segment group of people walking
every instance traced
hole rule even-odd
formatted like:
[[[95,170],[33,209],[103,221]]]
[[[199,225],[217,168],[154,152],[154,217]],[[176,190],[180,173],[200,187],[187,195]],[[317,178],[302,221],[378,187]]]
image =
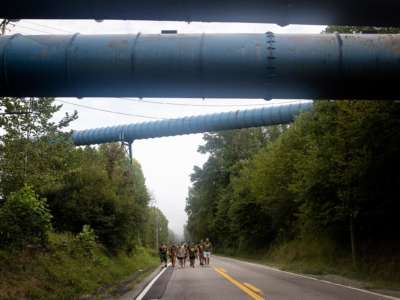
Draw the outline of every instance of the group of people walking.
[[[212,245],[208,238],[205,241],[201,240],[198,244],[190,243],[183,243],[179,245],[173,244],[169,246],[162,244],[159,249],[159,253],[161,262],[167,268],[168,257],[170,261],[173,268],[176,266],[177,259],[181,268],[185,268],[187,261],[189,261],[190,267],[194,268],[196,259],[199,259],[199,266],[204,266],[209,265],[212,249]]]

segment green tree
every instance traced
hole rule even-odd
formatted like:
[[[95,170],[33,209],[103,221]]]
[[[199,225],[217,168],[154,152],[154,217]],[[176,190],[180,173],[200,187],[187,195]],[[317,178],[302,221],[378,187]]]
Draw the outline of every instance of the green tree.
[[[0,193],[5,197],[11,192],[19,190],[26,184],[31,185],[38,194],[44,193],[47,189],[51,189],[55,186],[59,185],[62,180],[63,173],[67,168],[66,162],[68,158],[68,152],[72,149],[72,144],[69,140],[69,134],[62,132],[71,122],[77,118],[76,111],[72,115],[67,114],[58,122],[53,122],[53,116],[62,107],[54,104],[54,98],[9,98],[0,98],[0,107],[6,112],[1,117],[0,122],[0,126],[4,133],[0,138],[0,176],[1,180],[0,187]]]
[[[352,134],[339,140],[341,147],[346,147],[341,151],[342,156],[339,158],[340,170],[340,175],[344,173],[343,180],[337,184],[340,186],[339,197],[344,204],[342,208],[342,213],[348,217],[350,221],[350,231],[352,255],[354,267],[357,265],[356,232],[356,226],[355,222],[358,216],[360,210],[362,199],[368,199],[367,192],[369,189],[360,188],[358,182],[359,178],[369,176],[369,160],[373,159],[372,151],[366,147],[359,145],[359,148],[351,153],[347,150],[356,144],[359,137]],[[336,32],[343,33],[393,34],[400,33],[400,28],[396,27],[376,27],[366,26],[362,27],[352,26],[328,26],[325,31],[327,33],[332,33]],[[361,106],[368,110],[370,104],[364,105],[369,102],[365,102]],[[350,124],[354,125],[350,117],[345,120]],[[361,110],[361,118],[365,118],[365,111]],[[347,109],[346,112],[350,116],[354,111]],[[349,130],[341,132],[346,136],[346,132],[352,132],[350,128],[346,128]],[[341,124],[347,126],[344,122]],[[354,104],[359,108],[358,104]],[[347,102],[347,104],[352,102]],[[363,130],[358,130],[358,132]]]
[[[158,251],[158,247],[162,244],[168,244],[168,220],[159,208],[153,206],[148,208],[145,228],[144,237],[144,245],[150,248],[155,249]]]
[[[342,249],[350,249],[355,267],[357,265],[359,248],[369,240],[380,241],[384,235],[387,243],[389,238],[386,233],[398,225],[390,212],[398,208],[396,202],[392,196],[398,178],[394,170],[399,164],[399,159],[393,153],[398,151],[397,141],[399,141],[398,128],[399,105],[392,101],[383,102],[367,101],[346,101],[330,102],[322,101],[315,104],[313,112],[296,121],[303,124],[303,142],[305,147],[295,165],[295,176],[290,188],[299,204],[299,217],[298,226],[303,234],[309,234],[327,236],[334,240]],[[368,249],[363,256],[368,255]]]
[[[67,231],[78,235],[84,226],[90,226],[100,242],[113,251],[120,249],[133,250],[135,246],[144,242],[147,223],[149,197],[140,165],[137,161],[130,162],[121,146],[117,144],[103,145],[97,148],[75,148],[71,141],[69,132],[64,132],[71,122],[77,118],[76,111],[73,115],[66,114],[59,122],[53,121],[61,106],[54,105],[54,98],[1,98],[0,106],[4,113],[0,121],[4,134],[0,138],[0,194],[5,201],[13,193],[28,183],[42,197],[46,197],[53,217],[53,225],[56,231]]]
[[[225,143],[222,135],[209,138],[204,148],[211,155],[202,168],[196,167],[192,175],[192,185],[187,201],[188,223],[187,228],[192,236],[199,238],[210,235],[220,247],[241,250],[261,249],[296,239],[328,240],[344,253],[351,254],[355,267],[374,256],[383,255],[394,255],[399,235],[393,232],[400,225],[396,213],[400,208],[396,196],[400,178],[397,171],[400,166],[399,148],[400,142],[400,105],[395,101],[315,101],[313,111],[301,114],[291,126],[280,131],[278,137],[266,139],[263,146],[254,148],[252,144],[246,149],[231,147],[231,143]]]
[[[204,134],[205,145],[199,147],[199,152],[209,154],[209,158],[202,168],[196,166],[191,176],[192,186],[189,191],[186,208],[188,215],[188,220],[187,229],[194,240],[204,239],[205,237],[209,237],[222,247],[232,247],[237,244],[236,236],[235,234],[236,230],[232,230],[231,221],[231,217],[228,212],[232,202],[232,194],[231,181],[240,171],[243,166],[253,154],[259,150],[268,140],[276,139],[279,134],[284,130],[284,127],[278,126],[274,127],[227,131],[214,134]]]
[[[7,198],[0,208],[0,247],[22,248],[23,246],[30,245],[38,245],[43,246],[47,244],[48,233],[51,229],[51,213],[47,207],[46,200],[39,198],[29,186],[26,186],[17,192],[12,192]]]
[[[88,147],[74,151],[68,172],[64,175],[63,184],[59,189],[47,194],[50,206],[55,218],[54,225],[57,230],[78,233],[85,224],[90,225],[94,230],[100,241],[111,250],[120,249],[131,249],[142,241],[146,218],[147,207],[149,199],[145,185],[144,177],[139,164],[135,161],[131,164],[121,147],[115,144],[102,146],[98,149]]]
[[[336,33],[336,32],[340,33],[355,34],[359,33],[372,34],[388,34],[399,33],[400,29],[396,27],[383,27],[363,26],[328,26],[325,31],[327,33]]]

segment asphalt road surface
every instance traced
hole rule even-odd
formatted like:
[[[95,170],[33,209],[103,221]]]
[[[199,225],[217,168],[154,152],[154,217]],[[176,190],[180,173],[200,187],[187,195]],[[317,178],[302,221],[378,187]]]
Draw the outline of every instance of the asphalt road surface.
[[[265,299],[270,300],[297,299],[311,300],[320,299],[328,300],[347,299],[355,300],[400,299],[394,297],[386,296],[366,291],[330,283],[303,276],[281,271],[261,265],[241,261],[233,259],[212,256],[211,265],[206,267],[200,267],[197,263],[195,268],[187,267],[183,269],[169,267],[162,271],[161,275],[150,284],[144,292],[135,299],[140,300],[158,299],[173,300],[187,299],[194,300],[204,300],[208,299],[217,300],[246,300],[250,299],[259,300]]]

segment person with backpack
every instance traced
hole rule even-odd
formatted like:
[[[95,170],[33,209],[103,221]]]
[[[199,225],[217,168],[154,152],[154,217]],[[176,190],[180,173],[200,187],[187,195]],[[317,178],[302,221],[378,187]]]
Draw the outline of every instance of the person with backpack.
[[[179,263],[180,267],[183,268],[184,268],[184,261],[186,253],[184,252],[186,252],[185,245],[183,244],[179,246],[178,247],[177,252],[177,256]]]
[[[203,240],[201,240],[199,244],[197,246],[199,260],[200,266],[203,266],[204,264],[204,251]]]
[[[164,244],[162,244],[159,248],[159,254],[161,263],[164,264],[164,267],[167,267],[167,259],[168,249],[166,245]]]
[[[196,248],[194,244],[192,244],[189,248],[189,253],[190,267],[194,268],[195,266],[195,261],[197,253]]]
[[[183,261],[184,268],[186,266],[186,262],[188,258],[189,254],[189,247],[187,243],[184,244],[185,250],[185,255]]]
[[[177,254],[177,248],[175,244],[174,244],[170,247],[169,252],[169,254],[172,266],[173,267],[175,267]]]

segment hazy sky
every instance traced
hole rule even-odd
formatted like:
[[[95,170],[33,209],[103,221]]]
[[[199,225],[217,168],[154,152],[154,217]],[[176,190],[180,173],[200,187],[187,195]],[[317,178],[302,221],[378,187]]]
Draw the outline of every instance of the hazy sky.
[[[184,211],[185,201],[190,183],[189,176],[195,164],[201,166],[208,157],[197,152],[197,148],[202,142],[202,134],[134,141],[133,146],[134,156],[142,166],[148,188],[156,198],[157,206],[161,209],[168,219],[170,228],[176,233],[181,235],[187,218]],[[77,110],[80,118],[70,126],[76,130],[145,121],[144,117],[121,115],[98,111],[72,105],[79,104],[107,110],[157,118],[176,117],[234,110],[242,108],[253,108],[247,104],[253,104],[258,108],[260,104],[271,105],[275,100],[267,102],[261,99],[244,100],[236,99],[227,100],[215,99],[153,99],[147,98],[143,100],[183,104],[189,104],[194,106],[144,103],[134,98],[130,99],[108,98],[58,98],[63,107],[60,113],[71,112]],[[269,31],[276,33],[320,33],[325,26],[317,26],[291,25],[284,27],[268,24],[177,22],[129,21],[104,21],[100,23],[93,21],[25,20],[16,23],[7,34],[19,33],[26,34],[70,34],[78,32],[84,34],[152,33],[159,33],[163,30],[176,30],[180,33],[263,33]]]

